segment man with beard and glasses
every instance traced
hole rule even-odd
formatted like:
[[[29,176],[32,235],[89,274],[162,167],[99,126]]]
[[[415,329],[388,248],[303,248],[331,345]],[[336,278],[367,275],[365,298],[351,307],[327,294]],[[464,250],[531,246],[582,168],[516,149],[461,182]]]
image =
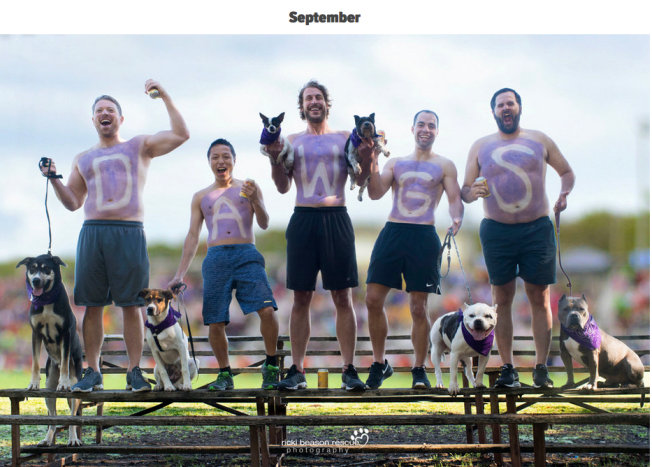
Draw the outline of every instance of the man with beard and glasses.
[[[156,88],[170,118],[170,129],[151,135],[138,135],[127,141],[118,135],[124,118],[118,101],[109,95],[98,96],[92,107],[92,121],[99,138],[98,144],[74,157],[67,185],[55,178],[51,180],[55,193],[65,208],[74,211],[84,206],[84,221],[78,241],[75,270],[74,300],[76,305],[86,307],[83,322],[83,337],[88,368],[84,371],[82,379],[72,387],[73,391],[86,392],[103,388],[103,379],[99,366],[99,358],[104,336],[103,313],[105,307],[113,303],[123,311],[124,338],[129,360],[126,388],[135,391],[151,390],[151,386],[144,378],[139,367],[144,341],[143,318],[139,307],[145,303],[138,293],[149,285],[149,261],[143,225],[144,216],[143,193],[148,169],[153,158],[169,153],[189,139],[189,133],[183,118],[165,89],[157,81],[147,80],[144,87],[145,94]],[[50,167],[42,167],[42,173],[56,174],[55,162],[50,160]]]
[[[388,321],[384,306],[389,292],[392,288],[402,290],[404,278],[412,322],[411,339],[414,347],[415,361],[412,371],[412,388],[427,388],[432,387],[427,377],[425,364],[430,343],[429,334],[431,325],[428,314],[427,304],[430,293],[440,294],[440,280],[437,261],[442,245],[435,229],[435,211],[444,192],[446,192],[452,224],[449,230],[455,236],[462,225],[464,207],[461,200],[456,168],[452,161],[433,152],[432,148],[439,131],[439,119],[435,112],[425,109],[415,115],[412,128],[415,144],[414,150],[406,156],[387,160],[381,174],[375,157],[369,187],[369,198],[376,200],[381,198],[392,188],[393,202],[387,223],[380,233],[373,249],[367,276],[366,304],[368,311],[368,324],[374,358],[366,384],[367,389],[376,389],[393,374],[393,369],[385,358],[385,346],[388,333]]]
[[[308,123],[305,131],[287,136],[294,149],[295,156],[293,170],[286,174],[282,164],[272,165],[272,177],[280,194],[288,193],[294,180],[297,189],[294,212],[287,227],[287,288],[294,291],[294,300],[290,320],[290,338],[293,364],[286,377],[278,385],[279,389],[295,390],[307,388],[303,366],[311,331],[310,307],[316,285],[317,275],[321,271],[323,288],[330,291],[335,307],[336,332],[343,361],[342,386],[348,390],[365,390],[365,385],[359,378],[353,363],[357,334],[356,317],[352,302],[352,287],[359,286],[353,228],[345,206],[345,186],[347,182],[347,170],[344,147],[350,132],[332,130],[327,123],[331,102],[327,88],[313,79],[303,86],[299,93],[298,104],[301,119]],[[358,149],[363,159],[363,171],[356,179],[361,185],[371,173],[373,141],[364,139]],[[267,151],[275,160],[282,149],[281,138],[267,147]]]
[[[533,373],[533,387],[553,388],[546,365],[551,343],[552,315],[550,305],[549,284],[556,283],[556,246],[553,223],[549,217],[550,208],[545,189],[546,166],[550,165],[561,177],[561,190],[552,210],[557,213],[566,209],[568,195],[574,186],[575,174],[553,140],[541,132],[520,128],[520,117],[522,113],[521,97],[514,89],[504,88],[496,92],[491,99],[491,109],[498,126],[498,132],[477,140],[470,149],[461,197],[467,204],[483,197],[484,215],[480,228],[480,239],[492,289],[493,303],[497,305],[498,317],[495,332],[497,347],[504,365],[495,387],[520,387],[518,374],[513,365],[513,324],[511,311],[516,285],[516,276],[523,279],[532,314],[532,328],[536,353],[536,363]],[[487,181],[476,180],[483,176]]]

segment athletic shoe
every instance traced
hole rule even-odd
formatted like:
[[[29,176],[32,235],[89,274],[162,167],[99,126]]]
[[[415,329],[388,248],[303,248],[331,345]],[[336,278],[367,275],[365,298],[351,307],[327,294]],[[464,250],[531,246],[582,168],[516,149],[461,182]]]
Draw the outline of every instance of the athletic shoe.
[[[134,392],[151,391],[151,384],[144,378],[142,374],[142,370],[137,366],[127,373],[127,382],[126,389],[128,390],[130,389]]]
[[[275,389],[275,387],[278,383],[279,368],[278,366],[268,365],[266,363],[262,365],[261,370],[263,377],[262,389]]]
[[[350,391],[365,391],[365,384],[359,379],[357,371],[353,365],[349,364],[346,370],[342,374],[342,384],[341,388]]]
[[[285,378],[281,382],[277,384],[276,388],[280,390],[287,390],[306,389],[307,387],[305,376],[303,373],[298,371],[296,365],[293,364],[290,368]]]
[[[519,381],[519,377],[518,373],[515,369],[512,364],[504,364],[501,368],[501,372],[499,377],[496,381],[494,387],[497,388],[517,388],[521,386]]]
[[[82,377],[76,384],[72,386],[72,392],[90,392],[94,389],[103,389],[103,378],[101,373],[95,371],[90,367],[84,370]]]
[[[369,369],[369,375],[366,381],[366,389],[376,389],[381,386],[383,381],[393,375],[393,369],[385,358],[384,364],[378,362],[374,362]]]
[[[537,364],[533,372],[533,381],[532,388],[541,388],[549,389],[554,387],[553,381],[549,378],[548,374],[548,370],[545,364]]]
[[[213,391],[221,391],[234,389],[234,384],[233,377],[228,371],[224,371],[219,373],[215,382],[212,383],[208,386],[208,390]]]
[[[412,389],[421,389],[430,388],[431,385],[427,377],[426,371],[425,367],[416,367],[411,370],[413,379]]]

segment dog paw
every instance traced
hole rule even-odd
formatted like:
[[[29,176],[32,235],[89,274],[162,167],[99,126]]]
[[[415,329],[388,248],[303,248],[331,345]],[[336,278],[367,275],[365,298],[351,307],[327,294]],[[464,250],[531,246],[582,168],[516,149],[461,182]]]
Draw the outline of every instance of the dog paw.
[[[435,386],[435,388],[440,389],[444,389],[445,387],[443,383],[444,382],[438,382]]]
[[[190,384],[185,384],[180,387],[180,390],[185,391],[187,392],[192,390],[192,385]]]
[[[42,446],[47,447],[52,446],[52,439],[49,439],[47,436],[46,438],[39,442],[38,445],[38,446]]]
[[[60,381],[56,389],[56,391],[61,392],[70,391],[72,390],[72,386],[70,382],[71,381]]]
[[[474,388],[481,389],[487,387],[481,382],[474,382]]]
[[[27,390],[39,390],[40,386],[40,381],[32,381],[28,386]]]
[[[153,391],[162,391],[163,389],[163,385],[159,384],[158,384],[153,387]]]
[[[78,438],[73,438],[75,439],[69,439],[68,443],[66,444],[69,446],[76,447],[81,446],[83,445],[82,441]]]
[[[579,387],[578,389],[582,390],[591,391],[595,390],[597,387],[598,386],[593,383],[591,383],[589,382]]]
[[[176,388],[174,386],[170,385],[171,386],[165,386],[164,391],[168,392],[172,392],[176,391]]]
[[[459,387],[457,384],[453,385],[451,384],[448,389],[449,394],[454,397],[456,397],[459,393]]]

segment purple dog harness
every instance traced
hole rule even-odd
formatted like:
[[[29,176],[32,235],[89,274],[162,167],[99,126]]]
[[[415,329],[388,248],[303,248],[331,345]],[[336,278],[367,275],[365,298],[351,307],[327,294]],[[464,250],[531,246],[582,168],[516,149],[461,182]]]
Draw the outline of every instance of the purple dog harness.
[[[463,311],[459,308],[458,315],[458,323],[461,323],[462,332],[464,339],[469,346],[475,351],[484,356],[488,356],[493,346],[494,338],[494,330],[492,330],[490,334],[481,340],[476,340],[468,330],[463,322]]]
[[[590,314],[589,319],[583,330],[568,329],[561,323],[561,328],[570,338],[574,340],[582,346],[592,350],[598,349],[601,345],[601,334],[599,328]]]
[[[44,293],[39,296],[33,296],[33,289],[28,281],[26,281],[26,286],[27,292],[29,299],[36,309],[37,308],[54,303],[58,298],[60,294],[62,287],[62,283],[59,283],[58,285],[48,292]]]
[[[266,129],[268,128],[263,128],[262,134],[261,135],[260,144],[263,145],[269,145],[273,143],[279,139],[281,131],[280,127],[276,133],[271,133]]]
[[[166,329],[170,328],[176,324],[179,317],[181,317],[181,313],[173,309],[170,304],[168,314],[162,322],[157,325],[152,325],[149,321],[145,321],[145,325],[152,333],[155,342],[160,352],[164,351],[160,345],[157,336]]]

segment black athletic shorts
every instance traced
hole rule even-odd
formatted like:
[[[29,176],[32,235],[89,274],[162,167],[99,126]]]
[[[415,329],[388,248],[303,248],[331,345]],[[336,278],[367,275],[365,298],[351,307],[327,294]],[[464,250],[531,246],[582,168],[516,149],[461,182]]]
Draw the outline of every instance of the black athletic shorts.
[[[358,278],[354,230],[345,206],[340,207],[296,207],[286,230],[287,250],[287,276],[286,283],[288,289],[302,291],[314,291],[318,272],[321,271],[323,288],[327,290],[340,290],[358,286]]]
[[[372,252],[366,283],[376,283],[401,290],[403,282],[401,275],[405,280],[407,293],[413,291],[441,294],[439,273],[437,263],[441,245],[440,240],[433,225],[387,222],[385,226],[380,233]]]
[[[483,219],[480,226],[480,238],[491,285],[503,285],[508,283],[518,276],[530,284],[543,285],[556,283],[556,244],[553,224],[550,218],[546,216],[527,223],[505,224],[489,219]]]

